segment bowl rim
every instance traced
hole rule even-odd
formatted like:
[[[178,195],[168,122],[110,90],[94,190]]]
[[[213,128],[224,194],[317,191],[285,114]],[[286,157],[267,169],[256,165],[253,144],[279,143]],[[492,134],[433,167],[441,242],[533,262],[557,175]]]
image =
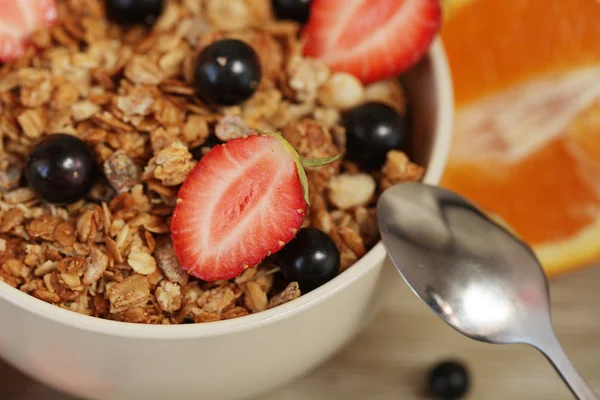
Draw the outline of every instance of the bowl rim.
[[[156,339],[163,340],[204,338],[231,334],[270,324],[285,319],[334,295],[362,277],[387,256],[381,240],[369,252],[343,273],[327,283],[295,300],[268,310],[238,318],[199,324],[169,325],[147,325],[122,322],[97,318],[81,314],[54,306],[18,290],[0,281],[0,300],[6,301],[23,310],[55,323],[66,325],[72,328],[97,334],[136,339]],[[451,143],[454,102],[451,77],[443,45],[439,37],[436,37],[427,53],[432,67],[432,75],[435,80],[435,92],[439,102],[436,108],[437,120],[429,164],[424,177],[424,182],[437,185],[441,178]]]

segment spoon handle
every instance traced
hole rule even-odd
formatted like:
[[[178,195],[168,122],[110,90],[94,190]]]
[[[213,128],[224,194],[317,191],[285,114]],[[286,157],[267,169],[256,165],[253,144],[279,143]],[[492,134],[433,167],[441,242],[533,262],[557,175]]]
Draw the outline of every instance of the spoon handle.
[[[552,364],[563,380],[577,399],[582,400],[600,400],[587,383],[586,383],[568,358],[552,330],[542,343],[535,345],[546,357]]]

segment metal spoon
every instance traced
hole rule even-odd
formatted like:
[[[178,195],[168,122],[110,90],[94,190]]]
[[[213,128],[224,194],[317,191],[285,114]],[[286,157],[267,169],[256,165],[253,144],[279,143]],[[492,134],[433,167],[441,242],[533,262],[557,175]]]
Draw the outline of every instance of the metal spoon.
[[[381,195],[378,202],[378,221],[383,242],[392,261],[409,286],[434,312],[451,326],[466,336],[479,341],[497,344],[522,343],[531,345],[541,351],[549,360],[577,398],[585,400],[598,399],[576,370],[565,354],[556,337],[551,324],[549,290],[544,272],[530,248],[506,229],[490,219],[469,202],[455,193],[437,187],[416,183],[403,183],[390,188]]]

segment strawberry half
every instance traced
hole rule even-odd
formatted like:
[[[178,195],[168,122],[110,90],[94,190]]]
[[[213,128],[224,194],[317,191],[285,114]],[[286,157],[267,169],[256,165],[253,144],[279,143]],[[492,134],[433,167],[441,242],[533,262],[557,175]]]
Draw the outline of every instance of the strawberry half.
[[[51,26],[55,21],[57,17],[57,12],[56,5],[54,0],[0,0],[0,62],[7,62],[15,59],[24,53],[29,35],[36,30],[42,27]]]
[[[318,166],[335,160],[338,156],[319,160],[301,160],[291,145],[278,134],[263,134],[230,140],[225,144],[217,146],[201,158],[181,187],[172,218],[171,231],[174,248],[181,265],[189,274],[206,281],[230,279],[240,275],[244,270],[257,264],[269,255],[278,251],[293,238],[300,228],[306,216],[308,207],[307,181],[303,166]]]
[[[310,19],[303,32],[305,39],[305,55],[321,59],[333,70],[353,74],[365,84],[394,76],[406,70],[418,62],[425,53],[441,25],[441,13],[440,0],[312,0]]]

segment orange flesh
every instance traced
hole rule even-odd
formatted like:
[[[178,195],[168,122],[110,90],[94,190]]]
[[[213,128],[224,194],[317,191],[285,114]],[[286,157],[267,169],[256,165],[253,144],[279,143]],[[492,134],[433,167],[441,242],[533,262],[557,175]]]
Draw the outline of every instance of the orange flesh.
[[[484,96],[491,95],[512,86],[532,80],[551,72],[564,72],[585,66],[598,65],[600,60],[600,3],[595,0],[477,0],[456,12],[451,20],[445,23],[442,33],[453,76],[457,111],[463,106],[475,103]],[[550,140],[532,153],[512,164],[495,160],[471,161],[450,157],[442,184],[463,194],[502,217],[532,245],[545,244],[571,238],[596,221],[600,215],[600,100],[574,120],[560,137]]]
[[[470,102],[480,96],[494,92],[507,86],[545,72],[568,70],[573,67],[597,63],[600,59],[600,3],[596,0],[477,0],[458,10],[451,19],[442,26],[442,36],[451,66],[457,106]]]
[[[594,213],[585,210],[597,210],[600,206],[600,199],[589,183],[578,174],[578,160],[574,159],[568,150],[567,145],[562,138],[550,143],[537,153],[517,164],[500,166],[504,169],[503,174],[497,174],[498,164],[488,163],[450,165],[447,169],[442,184],[471,198],[484,207],[493,211],[511,224],[514,229],[530,243],[534,244],[566,238],[575,234],[594,220]],[[551,167],[545,172],[539,169],[543,166]],[[558,159],[562,165],[553,168]]]

